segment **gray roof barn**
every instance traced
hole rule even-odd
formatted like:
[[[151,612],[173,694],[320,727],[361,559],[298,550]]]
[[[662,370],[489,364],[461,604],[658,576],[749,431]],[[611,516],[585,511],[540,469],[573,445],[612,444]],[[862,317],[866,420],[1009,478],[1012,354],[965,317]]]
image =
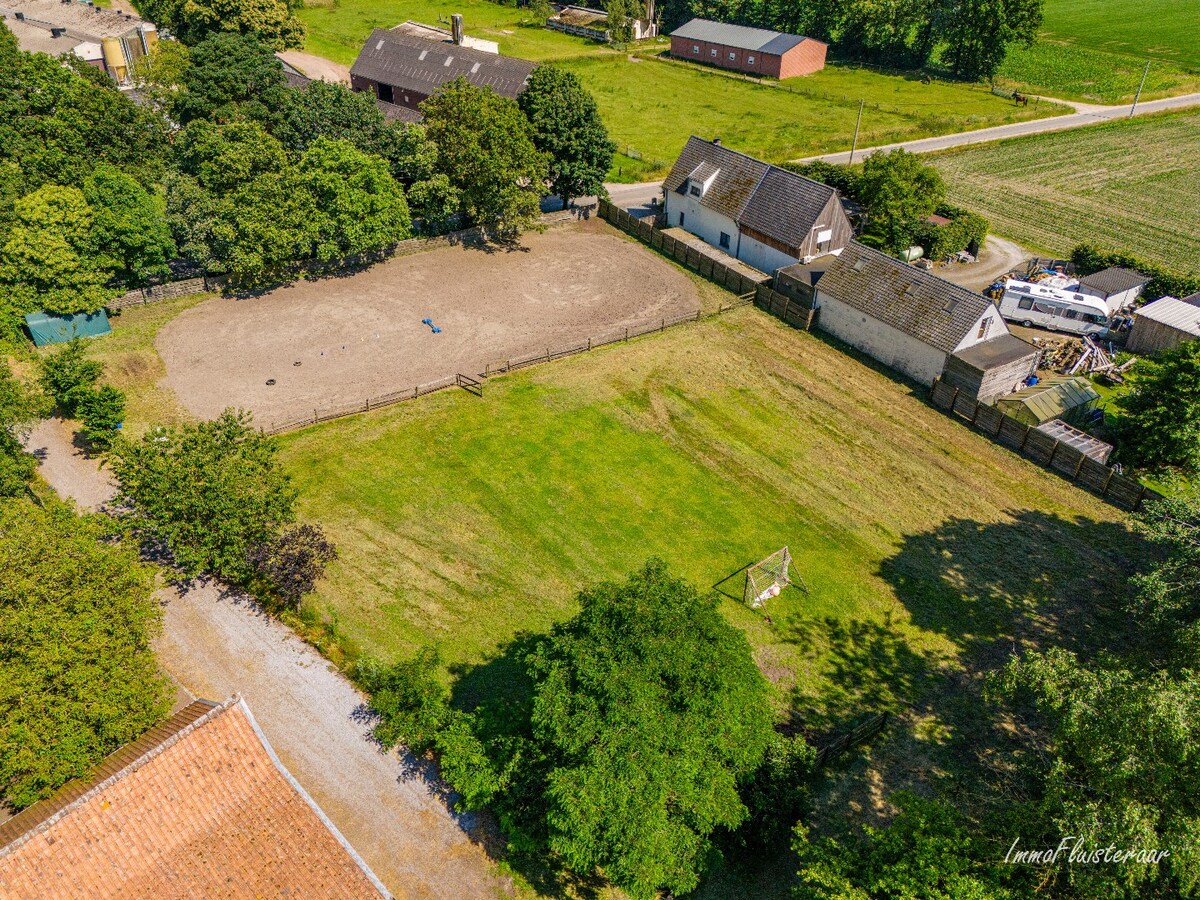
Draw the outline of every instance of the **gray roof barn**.
[[[991,304],[982,296],[852,240],[843,250],[819,282],[819,291],[939,350],[950,354],[967,337]]]
[[[673,31],[670,35],[719,44],[730,47],[769,54],[780,55],[810,38],[769,30],[722,23],[698,18],[694,18]]]
[[[461,45],[428,40],[391,30],[375,29],[365,44],[351,70],[351,75],[430,96],[444,84],[461,76],[478,87],[489,87],[504,97],[515,98],[523,91],[528,77],[536,66],[534,62],[473,49]]]
[[[1135,270],[1119,267],[1111,267],[1078,279],[1080,285],[1101,293],[1107,296],[1123,292],[1146,284],[1152,279]]]
[[[692,135],[663,183],[664,191],[685,193],[689,179],[705,181],[715,174],[715,179],[702,198],[701,204],[734,220],[740,226],[747,227],[789,246],[802,246],[831,200],[838,195],[833,188],[763,162],[713,142]]]

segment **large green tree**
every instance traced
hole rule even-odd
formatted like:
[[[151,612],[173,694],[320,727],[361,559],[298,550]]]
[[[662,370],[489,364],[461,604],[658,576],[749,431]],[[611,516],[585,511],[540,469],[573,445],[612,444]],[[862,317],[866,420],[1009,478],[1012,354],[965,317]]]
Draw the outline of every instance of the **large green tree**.
[[[83,193],[75,188],[47,185],[16,201],[15,221],[0,252],[0,289],[5,295],[3,302],[7,328],[10,334],[19,328],[20,315],[42,309],[61,314],[95,311],[119,292],[107,286],[112,274],[97,256],[92,211]]]
[[[260,121],[273,127],[278,124],[289,93],[280,63],[269,46],[250,36],[222,33],[207,38],[191,48],[189,65],[183,71],[181,88],[172,95],[170,107],[176,119],[185,124],[201,117],[223,123],[241,118]]]
[[[153,430],[137,441],[119,440],[113,450],[110,467],[119,485],[118,501],[128,507],[127,517],[137,530],[167,546],[176,565],[188,577],[208,572],[241,583],[251,576],[250,551],[276,538],[281,528],[294,519],[295,491],[278,461],[276,441],[259,435],[244,414],[227,411],[215,420]]]
[[[112,271],[120,282],[134,286],[145,284],[151,278],[168,274],[167,262],[174,257],[175,249],[165,217],[165,208],[161,198],[145,189],[139,182],[110,164],[100,164],[84,182],[83,191],[92,211],[92,237],[97,254],[95,263],[103,269]]]
[[[604,871],[607,877],[636,896],[650,896],[663,887],[679,894],[694,889],[705,866],[714,829],[738,826],[747,813],[738,793],[738,781],[759,766],[773,733],[765,681],[754,664],[746,638],[724,620],[713,599],[702,597],[692,586],[671,576],[661,562],[654,561],[622,583],[605,583],[579,594],[580,613],[558,627],[528,657],[529,673],[535,685],[531,719],[533,758],[545,761],[535,772],[544,793],[542,810],[547,846],[578,872]]]
[[[943,43],[942,59],[956,76],[968,79],[991,78],[1003,62],[1010,45],[1031,46],[1036,41],[1043,19],[1043,0],[942,0],[935,18],[937,38]]]
[[[364,153],[348,141],[319,138],[304,154],[299,163],[298,186],[311,196],[313,213],[312,226],[316,243],[315,257],[322,260],[334,260],[381,249],[410,236],[411,219],[402,189],[391,176],[387,162],[380,157]]]
[[[858,184],[858,197],[866,208],[867,220],[865,234],[891,253],[898,253],[909,246],[922,222],[932,214],[945,197],[945,186],[937,170],[923,163],[917,155],[900,149],[886,153],[876,153],[865,160]]]
[[[543,65],[535,69],[518,103],[532,125],[534,145],[549,157],[550,188],[562,199],[564,208],[569,206],[573,198],[591,195],[606,196],[603,179],[611,166],[616,146],[610,139],[593,98],[574,74],[554,66]]]
[[[1122,459],[1133,465],[1146,468],[1178,467],[1192,473],[1200,469],[1200,342],[1191,341],[1136,362],[1120,401],[1121,414],[1118,420],[1119,452]]]
[[[7,360],[0,360],[0,497],[13,497],[24,493],[36,469],[37,461],[33,456],[25,452],[21,440],[33,422],[47,412],[47,404],[39,392],[14,377]]]
[[[70,779],[81,776],[115,749],[139,736],[168,712],[170,692],[156,667],[150,644],[162,615],[153,597],[153,572],[138,561],[136,552],[108,541],[106,529],[97,521],[78,516],[59,502],[47,498],[40,506],[22,500],[0,500],[0,672],[0,788],[6,801],[19,809],[45,797]]]
[[[540,212],[539,202],[548,178],[548,160],[535,146],[532,127],[516,102],[500,96],[489,88],[479,88],[460,78],[447,84],[421,105],[427,136],[437,146],[437,170],[445,175],[458,193],[465,213],[471,222],[504,234],[511,234],[536,222]]]
[[[386,142],[384,134],[389,127],[371,91],[353,91],[344,85],[323,81],[313,81],[302,89],[289,90],[286,95],[280,122],[274,132],[284,146],[293,153],[301,153],[319,138],[348,141],[364,152],[386,155],[383,147]]]
[[[303,46],[305,32],[304,25],[293,15],[293,5],[286,0],[139,0],[138,6],[142,13],[155,22],[166,27],[185,44],[196,45],[213,35],[229,33],[254,37],[273,50],[284,50]]]

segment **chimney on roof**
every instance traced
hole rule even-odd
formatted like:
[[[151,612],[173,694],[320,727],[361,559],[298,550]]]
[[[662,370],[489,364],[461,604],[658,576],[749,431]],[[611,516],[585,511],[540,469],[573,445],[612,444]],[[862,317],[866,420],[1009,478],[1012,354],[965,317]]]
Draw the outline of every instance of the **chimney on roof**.
[[[451,18],[452,30],[452,41],[457,45],[462,45],[464,36],[463,27],[463,18],[461,14],[452,14]]]

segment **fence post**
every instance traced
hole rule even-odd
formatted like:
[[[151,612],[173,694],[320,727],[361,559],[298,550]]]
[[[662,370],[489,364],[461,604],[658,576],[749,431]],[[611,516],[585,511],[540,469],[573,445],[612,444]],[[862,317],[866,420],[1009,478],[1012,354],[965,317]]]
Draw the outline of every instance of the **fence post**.
[[[1135,513],[1139,509],[1143,501],[1147,491],[1146,485],[1142,485],[1138,495],[1131,508]]]
[[[1115,472],[1112,468],[1108,468],[1107,476],[1103,485],[1100,491],[1101,497],[1107,496],[1108,490]]]
[[[592,348],[592,341],[590,337],[587,340],[587,349],[589,352]]]
[[[624,340],[627,342],[629,338],[629,330],[628,326],[626,326],[625,331],[625,336]]]
[[[1081,453],[1081,455],[1071,479],[1073,481],[1077,480],[1082,469],[1086,455]]]

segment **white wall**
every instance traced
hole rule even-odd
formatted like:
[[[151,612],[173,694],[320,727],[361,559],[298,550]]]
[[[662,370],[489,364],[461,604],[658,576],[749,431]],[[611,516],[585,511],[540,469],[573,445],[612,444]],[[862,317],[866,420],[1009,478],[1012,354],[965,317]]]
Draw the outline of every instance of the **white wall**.
[[[967,348],[994,338],[1010,333],[1007,325],[999,311],[998,307],[993,304],[989,304],[989,308],[975,323],[966,336],[955,348],[955,352],[961,351]],[[984,320],[988,320],[988,327],[984,336],[979,337],[979,325]]]
[[[711,245],[732,255],[736,254],[738,235],[738,228],[734,220],[702,205],[699,198],[667,191],[665,202],[667,227],[680,227],[679,214],[684,213],[684,230],[699,237]],[[719,238],[722,231],[730,236],[729,248],[721,248]]]
[[[1080,286],[1078,292],[1104,300],[1109,316],[1133,304],[1143,291],[1142,285],[1109,296],[1105,298],[1101,292],[1084,286]]]
[[[947,354],[866,314],[823,293],[818,285],[816,295],[819,312],[816,322],[817,328],[840,339],[882,363],[907,375],[915,381],[928,386],[941,374],[946,364]]]
[[[791,256],[756,240],[746,235],[741,235],[740,249],[737,255],[744,262],[768,274],[773,274],[776,270],[793,264],[799,261],[797,257]]]

